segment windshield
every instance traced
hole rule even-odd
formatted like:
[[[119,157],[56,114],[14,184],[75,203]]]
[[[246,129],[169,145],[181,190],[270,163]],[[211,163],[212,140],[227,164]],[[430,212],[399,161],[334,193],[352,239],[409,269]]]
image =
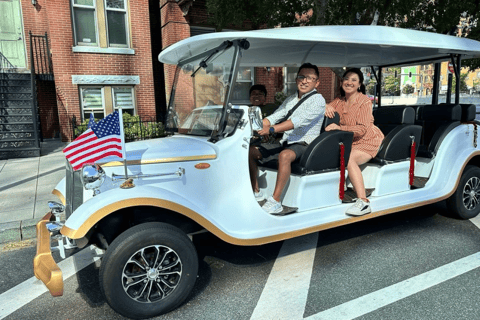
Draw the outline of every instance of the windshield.
[[[170,99],[167,122],[167,130],[184,134],[204,136],[210,136],[213,130],[217,129],[220,120],[223,107],[225,103],[226,92],[231,85],[230,81],[233,70],[233,63],[234,47],[230,47],[204,56],[194,61],[190,61],[182,66],[177,66],[177,70],[174,82],[174,90],[171,91],[173,95]],[[229,125],[235,125],[235,119],[238,121],[238,117],[234,117],[229,120]]]

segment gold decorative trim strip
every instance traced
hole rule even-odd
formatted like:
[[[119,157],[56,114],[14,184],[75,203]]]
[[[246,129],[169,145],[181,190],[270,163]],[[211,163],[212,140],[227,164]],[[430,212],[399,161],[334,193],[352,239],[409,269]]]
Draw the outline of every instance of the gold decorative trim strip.
[[[53,194],[59,198],[63,205],[66,205],[66,201],[64,196],[59,190],[55,189],[52,191],[52,195]]]
[[[188,156],[182,157],[177,157],[161,158],[155,159],[137,160],[133,160],[127,161],[127,165],[144,165],[149,164],[166,163],[175,162],[188,161],[209,160],[216,159],[216,153],[211,155]],[[111,167],[122,166],[125,164],[120,161],[113,161],[104,163],[96,162],[103,167]]]
[[[452,191],[445,195],[437,198],[397,207],[371,213],[360,217],[348,218],[307,228],[281,234],[258,238],[250,239],[242,239],[229,236],[202,216],[195,212],[183,206],[170,201],[150,198],[140,198],[123,200],[105,207],[92,214],[82,226],[77,230],[72,229],[65,226],[61,229],[61,233],[69,238],[76,239],[82,238],[97,222],[112,212],[125,208],[140,205],[150,205],[168,209],[184,215],[192,219],[207,230],[226,242],[236,245],[242,245],[246,246],[259,245],[285,240],[307,234],[325,230],[357,222],[371,219],[393,213],[406,210],[441,201],[449,197],[454,193],[458,186],[461,175],[459,175]],[[476,151],[465,161],[460,172],[462,173],[469,160],[475,156],[480,155],[480,151]]]

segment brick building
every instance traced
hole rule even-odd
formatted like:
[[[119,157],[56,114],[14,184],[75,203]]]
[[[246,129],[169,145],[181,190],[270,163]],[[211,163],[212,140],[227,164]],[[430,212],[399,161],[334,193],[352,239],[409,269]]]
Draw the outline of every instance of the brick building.
[[[93,112],[98,120],[121,105],[124,111],[145,118],[155,118],[157,114],[152,63],[152,48],[149,0],[32,0],[11,0],[21,6],[12,9],[12,15],[20,14],[23,18],[23,40],[21,45],[25,47],[24,64],[16,63],[17,69],[31,70],[30,55],[30,41],[29,32],[35,35],[47,35],[53,70],[54,82],[47,83],[37,82],[37,96],[43,136],[49,138],[61,135],[63,141],[72,139],[71,123],[73,116],[79,124]],[[154,20],[159,20],[158,2],[156,2],[157,16]]]
[[[216,32],[215,27],[209,21],[206,6],[206,0],[160,0],[162,31],[162,48],[165,48],[183,39],[196,35],[212,32]],[[251,76],[250,80],[241,76],[237,77],[237,82],[244,82],[246,89],[249,85],[258,84],[264,84],[267,89],[267,103],[273,103],[275,99],[275,93],[282,92],[288,95],[296,91],[296,84],[294,78],[298,68],[276,67],[267,67],[262,68],[246,68],[240,69],[239,73],[245,73]],[[320,76],[320,83],[317,89],[324,97],[328,103],[334,99],[334,93],[337,86],[334,73],[328,68],[319,68]],[[165,66],[165,80],[168,94],[170,90],[174,74],[174,66]],[[248,90],[243,90],[243,98],[234,102],[243,103],[248,103]],[[249,30],[251,27],[247,21],[240,27],[244,30]]]
[[[4,18],[0,23],[0,50],[16,67],[19,72],[31,71],[30,53],[34,56],[35,64],[44,63],[37,56],[50,55],[53,77],[48,80],[36,77],[36,94],[38,110],[43,138],[61,137],[65,142],[73,139],[72,118],[79,124],[93,112],[97,118],[102,118],[121,104],[125,112],[162,121],[166,108],[165,96],[168,97],[173,79],[174,66],[163,66],[157,61],[161,49],[190,36],[215,31],[215,27],[209,23],[205,0],[51,0],[12,0],[0,2],[0,8]],[[272,103],[277,92],[291,93],[295,88],[294,76],[296,68],[267,67],[263,68],[247,68],[240,70],[241,75],[237,79],[241,86],[238,103],[248,103],[248,87],[256,82],[266,84],[268,92],[267,102]],[[330,69],[320,68],[321,80],[319,90],[328,102],[334,98],[334,76]],[[38,47],[34,41],[33,51],[30,50],[30,34],[48,37],[47,50],[44,42]],[[251,28],[248,21],[242,27],[245,31]]]

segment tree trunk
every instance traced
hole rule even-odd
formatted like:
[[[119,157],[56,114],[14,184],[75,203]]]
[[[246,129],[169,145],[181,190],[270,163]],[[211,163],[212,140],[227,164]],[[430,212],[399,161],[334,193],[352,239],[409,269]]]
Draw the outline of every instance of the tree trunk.
[[[317,0],[317,2],[315,6],[314,7],[316,15],[316,19],[315,24],[318,25],[325,25],[326,23],[326,13],[327,1],[329,0]]]

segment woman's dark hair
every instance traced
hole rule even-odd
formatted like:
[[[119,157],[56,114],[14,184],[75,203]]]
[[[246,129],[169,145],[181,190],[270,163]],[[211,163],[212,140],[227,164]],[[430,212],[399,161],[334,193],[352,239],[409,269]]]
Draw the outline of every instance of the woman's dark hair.
[[[267,91],[265,86],[260,84],[256,84],[251,87],[249,91],[249,94],[250,96],[253,90],[258,90],[264,93],[265,96],[267,96]]]
[[[358,68],[353,68],[346,70],[342,77],[342,81],[349,73],[354,73],[358,75],[360,84],[359,91],[364,94],[366,94],[366,89],[364,83],[364,77],[362,71]],[[340,87],[340,93],[343,98],[345,96],[345,92],[341,86]]]

